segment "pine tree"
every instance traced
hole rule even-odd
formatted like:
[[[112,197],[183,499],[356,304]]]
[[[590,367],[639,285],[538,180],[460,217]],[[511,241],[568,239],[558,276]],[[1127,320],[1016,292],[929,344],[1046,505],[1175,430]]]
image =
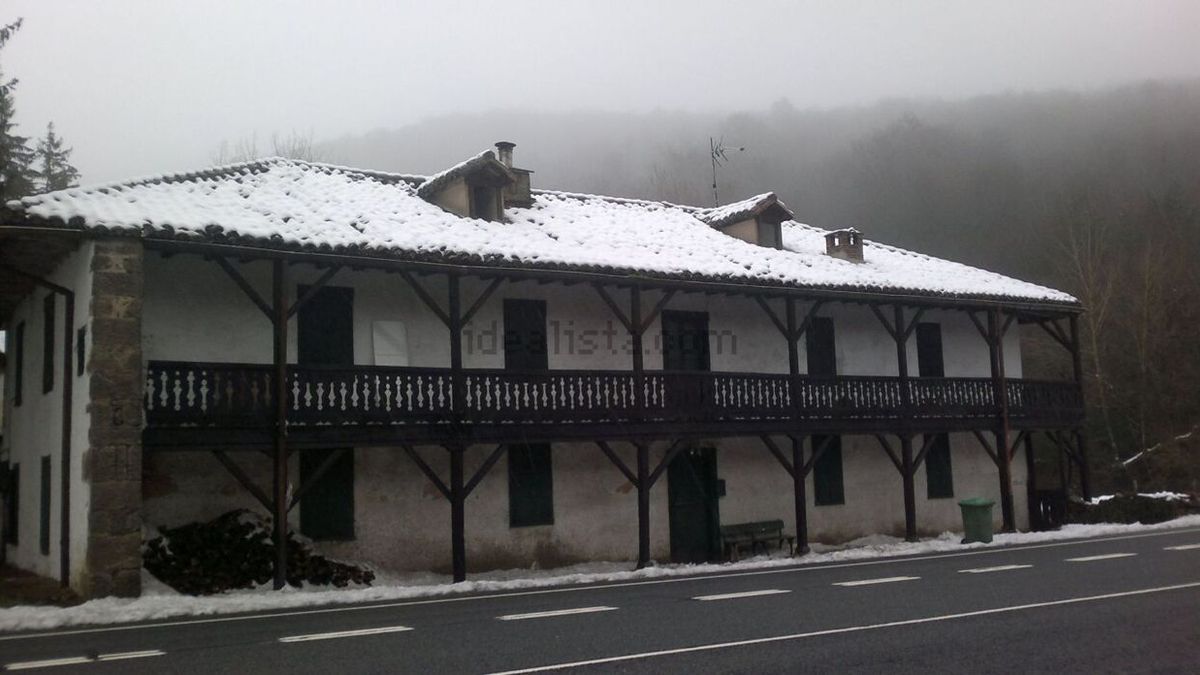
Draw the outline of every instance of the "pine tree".
[[[32,168],[33,153],[28,144],[28,138],[15,134],[13,92],[18,82],[15,78],[5,81],[0,72],[0,203],[32,193],[35,188],[36,175]],[[0,27],[0,50],[21,26],[22,20],[18,19],[14,22]]]
[[[37,160],[41,167],[37,172],[42,191],[52,191],[74,187],[79,176],[78,171],[71,165],[69,160],[72,149],[64,146],[61,138],[55,134],[53,121],[47,125],[47,135],[39,141],[36,152]]]

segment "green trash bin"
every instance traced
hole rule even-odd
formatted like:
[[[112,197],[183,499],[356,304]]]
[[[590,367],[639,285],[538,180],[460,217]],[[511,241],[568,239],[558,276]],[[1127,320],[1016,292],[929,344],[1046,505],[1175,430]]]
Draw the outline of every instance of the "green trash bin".
[[[976,497],[962,500],[959,503],[961,509],[964,531],[963,544],[975,542],[990,543],[993,539],[993,526],[992,509],[995,503],[989,499]]]

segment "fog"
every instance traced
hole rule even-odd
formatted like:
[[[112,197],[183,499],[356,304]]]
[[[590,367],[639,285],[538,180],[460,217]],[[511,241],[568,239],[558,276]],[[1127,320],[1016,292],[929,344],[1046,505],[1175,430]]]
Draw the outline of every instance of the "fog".
[[[362,135],[372,130],[398,128],[435,116],[493,110],[639,112],[662,110],[696,112],[698,143],[707,143],[709,115],[763,109],[784,98],[797,109],[855,106],[895,97],[957,99],[995,92],[1101,88],[1146,79],[1192,78],[1200,74],[1200,3],[1192,2],[799,2],[394,2],[120,2],[7,0],[0,9],[0,24],[23,16],[26,24],[5,49],[1,66],[6,76],[20,78],[15,100],[21,133],[37,137],[51,119],[70,145],[85,183],[208,165],[221,142],[295,131],[323,139]]]

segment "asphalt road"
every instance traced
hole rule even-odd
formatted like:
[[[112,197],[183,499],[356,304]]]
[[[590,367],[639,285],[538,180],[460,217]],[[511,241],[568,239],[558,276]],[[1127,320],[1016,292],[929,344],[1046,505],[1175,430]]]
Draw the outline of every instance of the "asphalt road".
[[[236,672],[340,673],[451,672],[482,673],[579,669],[592,672],[1065,672],[1200,672],[1200,527],[1126,536],[944,554],[533,591],[324,608],[264,614],[0,636],[0,666],[86,674],[141,672],[201,673]]]

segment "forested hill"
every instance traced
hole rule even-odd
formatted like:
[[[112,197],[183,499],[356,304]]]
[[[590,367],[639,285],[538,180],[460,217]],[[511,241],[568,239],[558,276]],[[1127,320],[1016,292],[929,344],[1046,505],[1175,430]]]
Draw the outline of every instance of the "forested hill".
[[[718,175],[722,203],[774,189],[802,221],[825,227],[853,225],[874,239],[1050,284],[1078,294],[1090,311],[1085,316],[1092,434],[1103,454],[1125,456],[1200,423],[1200,351],[1195,348],[1196,325],[1200,325],[1200,248],[1200,81],[1143,83],[1104,91],[1003,94],[958,101],[891,100],[868,107],[802,110],[782,98],[768,109],[723,114],[659,111],[642,113],[499,111],[454,115],[324,143],[319,152],[329,162],[405,172],[435,172],[503,139],[517,142],[516,164],[534,170],[534,187],[641,197],[704,205],[713,203],[708,138],[724,139],[729,158]]]

